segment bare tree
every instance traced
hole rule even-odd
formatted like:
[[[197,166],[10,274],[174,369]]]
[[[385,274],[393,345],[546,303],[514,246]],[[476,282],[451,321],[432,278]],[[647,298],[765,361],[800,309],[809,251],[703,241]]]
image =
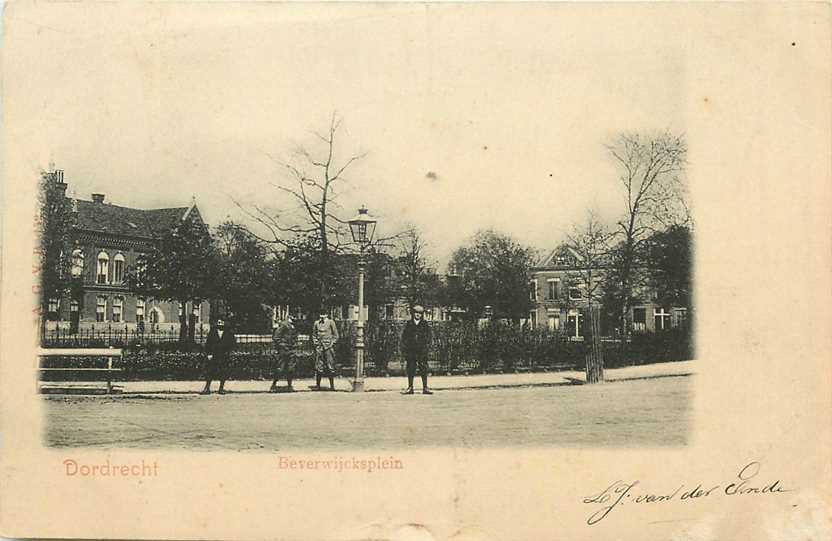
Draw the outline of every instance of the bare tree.
[[[589,345],[586,358],[586,383],[595,383],[603,381],[603,351],[601,342],[600,313],[601,302],[612,241],[614,234],[603,224],[594,210],[589,210],[584,223],[573,225],[572,230],[567,236],[566,244],[576,256],[577,262],[575,269],[567,272],[566,277],[569,282],[578,286],[586,303],[586,312],[589,323]]]
[[[665,133],[647,136],[636,133],[621,134],[607,149],[622,169],[618,179],[624,188],[626,208],[624,218],[617,223],[622,240],[616,254],[617,297],[621,307],[622,330],[627,331],[627,314],[632,303],[634,285],[637,280],[640,253],[644,242],[650,235],[666,228],[670,225],[688,222],[690,218],[684,195],[684,178],[687,148],[684,136]]]
[[[578,224],[573,224],[571,232],[566,235],[566,245],[572,249],[578,260],[578,264],[575,270],[568,271],[567,276],[573,283],[577,283],[582,288],[582,296],[589,305],[600,304],[603,291],[604,276],[615,235],[600,219],[596,210],[588,210],[586,216],[585,222]]]
[[[256,204],[249,207],[237,203],[237,207],[266,230],[266,236],[256,235],[260,239],[282,248],[294,246],[299,242],[314,245],[317,254],[319,271],[316,277],[320,307],[327,304],[326,278],[332,254],[339,253],[348,241],[346,222],[336,214],[340,207],[337,201],[341,185],[347,182],[345,175],[349,167],[364,157],[367,153],[358,153],[339,159],[337,149],[337,137],[342,120],[334,112],[326,133],[313,132],[314,137],[318,140],[320,148],[312,150],[302,146],[295,150],[291,161],[283,162],[275,160],[285,171],[287,178],[284,183],[272,183],[275,188],[288,196],[290,204],[287,208],[274,212]]]
[[[401,276],[401,285],[410,307],[420,303],[431,305],[436,301],[440,282],[432,264],[426,253],[427,244],[422,237],[418,229],[410,223],[394,238],[397,251],[397,266]]]

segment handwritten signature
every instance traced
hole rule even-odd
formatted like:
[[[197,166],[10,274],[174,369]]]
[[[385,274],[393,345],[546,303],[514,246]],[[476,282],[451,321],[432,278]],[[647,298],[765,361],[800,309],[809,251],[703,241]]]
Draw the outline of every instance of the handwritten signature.
[[[596,524],[605,518],[616,508],[623,507],[626,503],[643,504],[651,504],[674,501],[691,501],[716,495],[731,496],[758,494],[774,494],[792,491],[783,487],[779,479],[761,482],[754,479],[760,472],[760,462],[751,462],[740,469],[735,479],[728,483],[714,485],[699,483],[694,487],[687,489],[683,483],[671,491],[663,493],[655,493],[644,491],[638,488],[640,484],[638,480],[627,482],[620,480],[615,481],[601,492],[583,499],[583,504],[598,504],[602,505],[587,518],[587,524],[592,525]]]

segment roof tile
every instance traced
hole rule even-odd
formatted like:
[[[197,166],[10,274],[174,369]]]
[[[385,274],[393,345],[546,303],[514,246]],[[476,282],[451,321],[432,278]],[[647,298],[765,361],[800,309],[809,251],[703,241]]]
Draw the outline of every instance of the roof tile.
[[[166,208],[145,210],[125,207],[104,203],[96,203],[91,201],[75,200],[74,205],[78,212],[78,225],[80,229],[118,235],[147,238],[156,238],[165,231],[170,230],[176,222],[184,216],[189,207]]]

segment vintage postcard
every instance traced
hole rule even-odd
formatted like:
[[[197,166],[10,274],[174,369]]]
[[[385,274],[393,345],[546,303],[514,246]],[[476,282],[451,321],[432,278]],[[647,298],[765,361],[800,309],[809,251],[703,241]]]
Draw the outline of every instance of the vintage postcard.
[[[0,314],[0,535],[11,538],[287,540],[818,540],[832,537],[832,242],[832,41],[828,3],[514,3],[18,2],[2,6],[2,310]]]

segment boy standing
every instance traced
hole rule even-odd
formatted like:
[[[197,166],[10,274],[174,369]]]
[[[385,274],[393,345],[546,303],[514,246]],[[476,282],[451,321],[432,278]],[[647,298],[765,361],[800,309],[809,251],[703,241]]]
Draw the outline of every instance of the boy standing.
[[[328,314],[322,309],[319,315],[319,319],[314,322],[312,332],[312,339],[316,354],[316,384],[315,389],[320,389],[320,385],[323,374],[326,373],[328,377],[330,385],[330,390],[334,391],[334,368],[335,360],[334,347],[339,338],[338,330],[334,321],[328,318]]]
[[[295,350],[298,334],[293,322],[292,317],[287,315],[286,319],[275,328],[272,339],[274,347],[277,351],[277,357],[278,365],[275,369],[274,379],[269,392],[278,392],[277,383],[281,372],[286,379],[288,384],[287,392],[293,392],[292,384],[293,374],[296,364]]]
[[[218,319],[209,333],[206,344],[205,350],[207,354],[207,372],[205,385],[201,393],[206,395],[210,394],[210,386],[213,379],[219,379],[220,383],[218,393],[225,394],[224,387],[227,375],[227,371],[226,367],[232,350],[235,344],[235,337],[233,332],[225,327],[223,319]]]
[[[422,382],[422,393],[428,395],[434,394],[428,388],[427,382],[428,366],[427,360],[428,356],[428,348],[430,341],[430,328],[423,318],[424,314],[424,307],[417,305],[412,308],[412,319],[407,322],[403,331],[401,341],[402,352],[406,361],[406,369],[408,381],[408,387],[402,394],[409,395],[414,394],[413,384],[416,371],[418,367]]]

